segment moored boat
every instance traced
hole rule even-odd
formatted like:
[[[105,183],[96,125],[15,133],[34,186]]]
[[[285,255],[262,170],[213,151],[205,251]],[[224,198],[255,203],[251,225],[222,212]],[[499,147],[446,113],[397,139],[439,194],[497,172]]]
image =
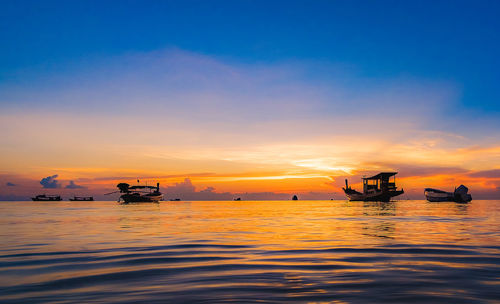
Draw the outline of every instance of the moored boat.
[[[120,197],[118,201],[123,200],[124,203],[147,202],[158,202],[162,200],[163,196],[159,189],[159,182],[156,187],[154,186],[141,185],[131,186],[126,183],[120,183],[116,186],[119,188],[119,191],[112,192],[107,194],[110,194],[118,192],[123,193]]]
[[[75,197],[68,199],[71,201],[94,201],[94,198],[91,196],[73,196]]]
[[[453,191],[455,192],[448,192],[441,190],[431,188],[427,188],[424,190],[424,194],[427,200],[431,202],[443,202],[447,201],[460,202],[469,202],[472,200],[472,196],[468,193],[468,189],[465,185],[461,185]]]
[[[404,189],[398,190],[395,184],[395,176],[398,172],[383,172],[378,174],[371,177],[362,178],[363,182],[363,193],[359,192],[351,188],[348,184],[347,178],[345,181],[346,186],[343,190],[350,201],[390,201],[391,198],[399,195],[404,193]],[[393,180],[389,181],[392,176]]]
[[[42,194],[44,195],[38,195],[32,198],[33,201],[60,201],[62,200],[61,196],[57,195],[48,195]]]

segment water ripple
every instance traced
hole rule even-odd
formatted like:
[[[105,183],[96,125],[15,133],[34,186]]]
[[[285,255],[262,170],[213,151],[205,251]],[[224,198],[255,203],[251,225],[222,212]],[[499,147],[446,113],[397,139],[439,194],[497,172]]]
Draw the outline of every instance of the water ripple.
[[[0,302],[5,303],[80,303],[85,302],[108,303],[244,303],[249,302],[282,303],[328,302],[349,303],[425,302],[436,303],[494,303],[500,298],[500,257],[498,211],[490,205],[470,204],[466,213],[452,204],[435,206],[431,215],[424,202],[411,202],[391,205],[347,204],[332,207],[330,202],[307,202],[313,221],[304,221],[302,206],[286,202],[273,208],[259,203],[239,209],[231,202],[177,204],[150,208],[143,206],[120,207],[104,202],[96,202],[93,208],[69,208],[46,210],[46,219],[24,217],[15,230],[7,230],[15,217],[0,221],[5,245],[0,254]],[[6,210],[3,204],[3,217],[21,212],[18,207]],[[286,222],[281,222],[276,213],[286,214]],[[125,232],[120,230],[125,222],[128,228]],[[356,215],[349,220],[343,220],[350,214]]]

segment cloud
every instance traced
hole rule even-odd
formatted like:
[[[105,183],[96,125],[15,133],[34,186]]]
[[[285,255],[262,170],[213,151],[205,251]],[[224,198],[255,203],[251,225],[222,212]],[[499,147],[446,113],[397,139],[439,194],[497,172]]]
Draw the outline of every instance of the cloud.
[[[205,188],[206,189],[200,191],[200,193],[205,193],[210,194],[215,193],[215,188],[213,187],[209,187]]]
[[[69,184],[64,188],[69,189],[86,189],[86,187],[79,185],[75,184],[73,180],[71,180]]]
[[[56,175],[46,177],[41,179],[40,184],[41,184],[43,188],[60,188],[61,186],[56,178],[58,177],[57,173]]]
[[[166,187],[163,191],[166,200],[170,199],[179,198],[183,200],[232,200],[236,198],[240,198],[244,200],[287,200],[291,199],[293,194],[289,193],[280,193],[268,191],[269,192],[248,192],[242,193],[234,192],[217,192],[215,188],[210,186],[198,191],[197,191],[190,178],[185,178],[183,182],[175,183],[174,185]],[[311,192],[301,193],[297,192],[298,197],[303,200],[312,199],[310,200],[319,199],[329,199],[335,196],[331,193]],[[340,197],[335,194],[336,199]]]
[[[163,192],[165,199],[174,199],[179,198],[183,200],[231,200],[236,196],[230,192],[226,192],[220,193],[216,192],[214,187],[207,187],[200,191],[196,191],[196,187],[192,183],[190,178],[185,178],[183,182],[175,183],[174,185],[166,187]]]
[[[493,179],[500,178],[500,169],[491,169],[493,170],[489,170],[479,171],[468,174],[468,176],[472,177],[487,178],[491,178]]]
[[[336,120],[341,120],[340,126],[353,128],[363,121],[381,128],[401,124],[426,126],[429,118],[441,113],[456,100],[457,90],[452,84],[438,80],[414,79],[369,79],[343,67],[327,62],[284,62],[261,64],[244,64],[177,49],[168,49],[107,58],[67,70],[61,69],[61,73],[50,84],[41,79],[35,82],[37,86],[28,90],[4,89],[0,100],[13,100],[8,108],[15,108],[28,101],[33,107],[43,103],[45,109],[79,113],[82,103],[90,113],[106,113],[151,117],[169,117],[169,125],[190,123],[216,126],[222,124],[238,126],[242,121],[252,122],[248,125],[240,124],[239,129],[252,127],[254,123],[285,122],[300,120],[317,121],[324,120],[334,125]]]
[[[154,179],[161,179],[176,178],[188,176],[196,177],[200,177],[213,176],[217,174],[210,172],[202,172],[198,173],[175,174],[166,175],[150,176],[142,174],[140,176],[141,180],[147,179],[145,180]],[[85,182],[92,181],[113,181],[130,180],[134,180],[138,177],[134,176],[128,175],[130,176],[108,176],[89,178],[79,178],[76,180]]]
[[[81,183],[89,186],[111,184],[105,181],[132,180],[139,176],[163,179],[190,176],[196,185],[200,179],[194,176],[218,178],[217,189],[230,189],[236,193],[220,193],[211,187],[196,189],[190,179],[168,186],[164,191],[173,197],[212,198],[230,197],[234,194],[244,198],[244,191],[256,191],[248,196],[264,199],[289,199],[290,195],[271,191],[293,191],[293,187],[280,187],[281,180],[297,177],[315,179],[336,175],[334,192],[344,185],[343,176],[347,174],[351,183],[359,183],[361,175],[390,169],[399,171],[398,177],[411,178],[416,181],[422,176],[467,174],[471,169],[480,170],[495,168],[499,153],[497,136],[489,140],[494,147],[488,151],[459,151],[466,146],[484,147],[485,136],[498,133],[499,128],[480,126],[481,132],[471,132],[471,116],[467,123],[442,112],[460,109],[457,87],[452,84],[433,79],[365,77],[365,73],[327,63],[301,62],[241,63],[179,50],[166,50],[99,59],[69,68],[62,67],[55,77],[32,77],[25,87],[6,85],[0,93],[0,129],[9,129],[3,139],[4,145],[12,148],[3,152],[0,164],[3,171],[35,175],[34,169],[43,161],[44,166],[73,180],[68,189]],[[60,188],[55,175],[39,182],[46,188]],[[78,164],[64,162],[53,149],[79,160]],[[318,184],[300,188],[302,192],[327,190]],[[46,129],[58,130],[58,137],[53,136]],[[267,171],[274,171],[277,178],[272,180]],[[248,182],[256,186],[236,188]],[[81,149],[81,142],[94,143]],[[73,171],[66,171],[60,166],[69,166]],[[381,163],[367,164],[367,160]],[[82,104],[87,111],[81,113]]]
[[[185,178],[183,182],[175,183],[174,185],[166,187],[165,192],[165,193],[174,194],[188,194],[195,193],[195,186],[194,186],[189,178]]]
[[[215,192],[215,188],[211,187],[208,187],[200,191],[196,191],[196,187],[192,183],[191,178],[185,178],[183,182],[175,183],[174,185],[166,187],[163,192],[166,199],[174,199],[179,198],[183,200],[232,200],[233,194],[228,192],[222,193]]]
[[[362,166],[369,168],[373,168],[369,171],[357,171],[358,174],[365,175],[367,176],[376,174],[381,171],[396,171],[400,173],[396,176],[400,178],[417,177],[427,176],[444,175],[451,175],[464,174],[470,171],[463,168],[452,166],[435,166],[423,164],[408,164],[396,162],[364,162]]]
[[[17,186],[17,185],[11,182],[7,182],[6,185],[7,186],[12,187]]]

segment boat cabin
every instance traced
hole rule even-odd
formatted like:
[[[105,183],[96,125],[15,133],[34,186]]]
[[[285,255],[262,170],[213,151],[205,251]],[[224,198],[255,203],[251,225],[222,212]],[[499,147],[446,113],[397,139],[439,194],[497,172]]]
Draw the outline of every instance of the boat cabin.
[[[395,178],[396,172],[383,172],[378,174],[371,177],[362,178],[363,182],[363,192],[366,193],[378,191],[392,191],[396,190]]]

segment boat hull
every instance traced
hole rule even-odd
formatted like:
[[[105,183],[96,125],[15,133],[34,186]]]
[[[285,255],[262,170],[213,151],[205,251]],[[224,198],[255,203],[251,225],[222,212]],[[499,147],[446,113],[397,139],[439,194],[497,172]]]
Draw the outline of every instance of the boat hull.
[[[32,201],[62,201],[62,198],[60,197],[44,197],[40,198],[36,197],[34,197],[33,196]]]
[[[92,198],[70,198],[69,201],[94,201],[94,199]]]
[[[430,202],[443,202],[454,201],[453,199],[440,197],[435,197],[428,195],[430,196],[426,196],[426,199]]]
[[[163,195],[162,194],[152,195],[145,195],[129,194],[125,194],[120,197],[120,199],[125,203],[130,203],[149,202],[158,202],[162,200],[163,199]]]
[[[350,201],[378,201],[387,202],[391,200],[392,198],[401,194],[405,191],[401,190],[399,191],[378,192],[370,193],[360,193],[358,192],[354,193],[350,193],[346,192],[346,196],[348,197]]]
[[[464,194],[462,195],[458,193],[446,192],[439,190],[429,189],[424,192],[426,199],[430,202],[468,202],[472,200],[472,198],[470,194]]]
[[[454,197],[453,193],[449,192],[439,191],[441,190],[436,191],[432,190],[428,190],[424,192],[424,196],[425,195],[427,200],[431,202],[441,202],[454,201]]]

